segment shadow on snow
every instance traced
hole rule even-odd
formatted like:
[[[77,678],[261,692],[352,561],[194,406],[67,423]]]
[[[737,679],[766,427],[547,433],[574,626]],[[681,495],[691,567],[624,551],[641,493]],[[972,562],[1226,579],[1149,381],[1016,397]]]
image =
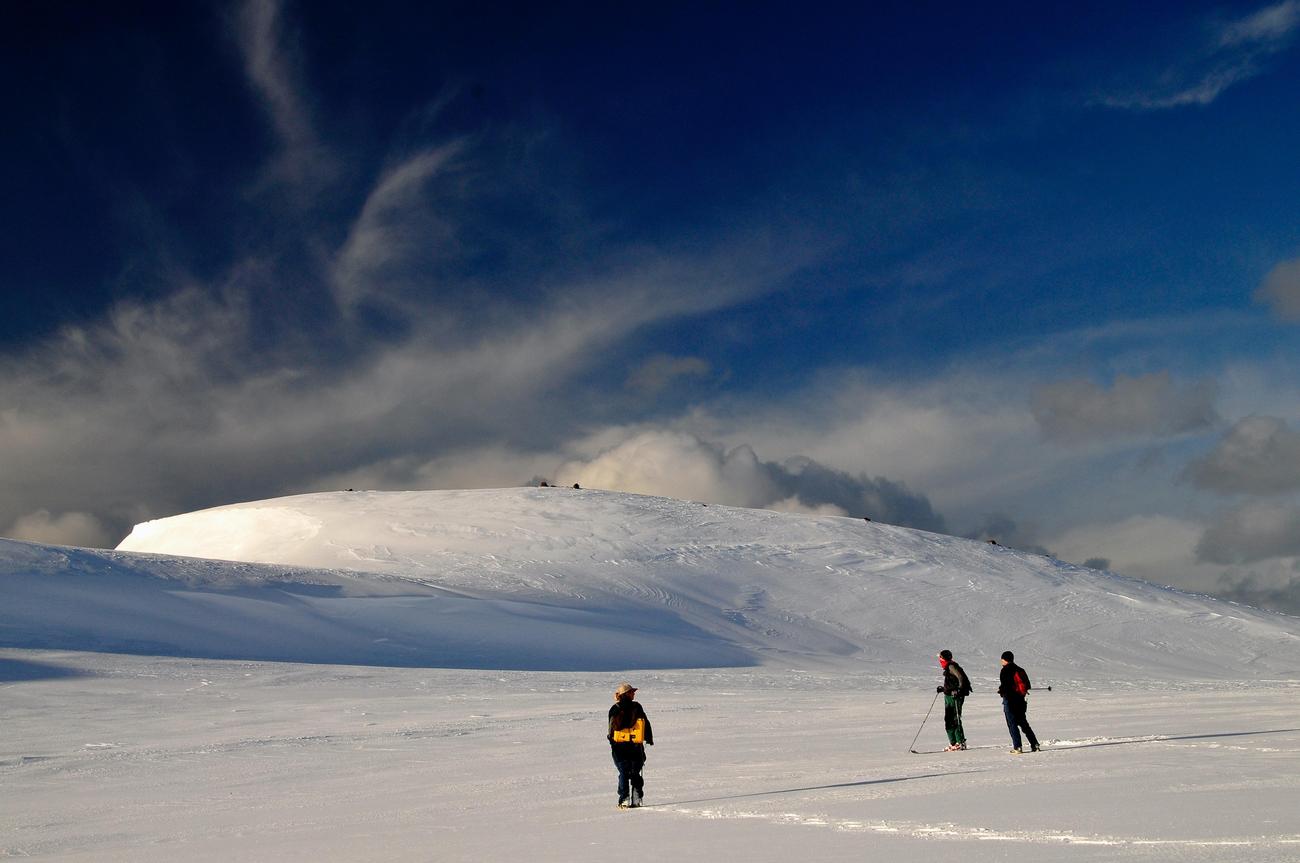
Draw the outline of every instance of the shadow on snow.
[[[92,676],[90,672],[75,668],[49,663],[0,657],[0,683],[15,682],[25,682],[42,680]]]
[[[1196,740],[1277,734],[1292,733],[1300,732],[1300,728],[1279,729],[1176,736],[1157,735],[1117,740],[1107,740],[1074,744],[1051,745],[1050,751],[1061,751],[1110,746],[1162,742]]]
[[[870,786],[973,773],[987,772],[981,768],[976,770],[950,771],[841,783],[764,791],[733,795],[729,795],[678,801],[672,801],[656,804],[647,804],[643,808],[663,807],[742,799],[783,794]]]

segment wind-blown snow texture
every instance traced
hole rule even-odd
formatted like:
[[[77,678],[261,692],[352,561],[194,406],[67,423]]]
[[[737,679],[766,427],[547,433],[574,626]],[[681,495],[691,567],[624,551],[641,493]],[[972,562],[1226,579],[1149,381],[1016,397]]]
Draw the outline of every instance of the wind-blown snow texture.
[[[0,552],[0,644],[205,657],[444,667],[574,670],[769,665],[903,671],[934,652],[937,637],[974,663],[994,664],[1004,648],[1028,654],[1045,673],[1072,678],[1290,678],[1300,660],[1300,621],[981,543],[849,518],[802,516],[600,491],[543,488],[441,492],[313,494],[217,508],[141,524],[113,553],[2,543]]]

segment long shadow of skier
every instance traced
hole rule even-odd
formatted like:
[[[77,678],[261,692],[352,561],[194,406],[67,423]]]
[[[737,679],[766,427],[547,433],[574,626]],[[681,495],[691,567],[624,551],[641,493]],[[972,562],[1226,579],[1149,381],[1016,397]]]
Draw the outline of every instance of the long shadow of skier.
[[[978,773],[987,771],[981,769],[977,770],[951,771],[870,780],[774,790],[687,800],[675,801],[653,804],[646,804],[643,808],[661,807],[743,799],[782,794],[869,786],[873,785],[894,783],[931,778],[946,777],[968,773]]]
[[[1209,739],[1292,733],[1300,732],[1300,728],[1281,729],[1177,736],[1156,735],[1118,740],[1108,740],[1075,744],[1051,745],[1048,751],[1059,751],[1110,746],[1160,742]]]

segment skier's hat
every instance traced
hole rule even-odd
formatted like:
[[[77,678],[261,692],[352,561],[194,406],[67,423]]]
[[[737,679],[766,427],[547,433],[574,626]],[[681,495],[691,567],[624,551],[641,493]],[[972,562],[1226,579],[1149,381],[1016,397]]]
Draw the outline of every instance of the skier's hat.
[[[938,656],[943,659],[950,661],[952,660],[952,653],[949,649],[944,649],[939,652]]]
[[[625,694],[630,693],[634,693],[638,690],[628,682],[624,682],[619,684],[615,691],[615,697],[620,697]]]
[[[1001,654],[1001,659],[1005,660],[1008,662],[1014,661],[1014,656],[1013,652],[1008,650]]]

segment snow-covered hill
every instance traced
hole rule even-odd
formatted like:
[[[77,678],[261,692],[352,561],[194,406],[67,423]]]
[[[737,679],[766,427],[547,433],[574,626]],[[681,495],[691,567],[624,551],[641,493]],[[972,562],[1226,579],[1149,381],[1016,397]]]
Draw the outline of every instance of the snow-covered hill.
[[[312,495],[219,508],[141,525],[116,552],[0,543],[0,857],[150,861],[425,859],[477,861],[526,854],[540,862],[602,860],[630,846],[649,859],[706,860],[728,854],[758,861],[958,858],[964,861],[1287,861],[1300,849],[1296,778],[1299,621],[974,542],[851,519],[797,516],[571,488],[496,491]],[[644,811],[617,811],[604,717],[614,685],[631,678],[656,725]],[[998,652],[1017,651],[1036,682],[1030,713],[1044,752],[1012,757],[995,684]],[[970,750],[946,754],[934,653],[953,648],[977,686],[963,714]],[[176,657],[306,660],[313,666]]]
[[[532,488],[470,491],[314,494],[221,507],[141,524],[113,553],[0,542],[0,645],[81,648],[162,654],[366,664],[535,669],[596,669],[757,665],[854,668],[908,675],[946,645],[971,662],[993,666],[1004,648],[1033,654],[1037,666],[1064,677],[1291,678],[1300,660],[1300,621],[985,544],[854,519],[793,515],[602,491]]]

